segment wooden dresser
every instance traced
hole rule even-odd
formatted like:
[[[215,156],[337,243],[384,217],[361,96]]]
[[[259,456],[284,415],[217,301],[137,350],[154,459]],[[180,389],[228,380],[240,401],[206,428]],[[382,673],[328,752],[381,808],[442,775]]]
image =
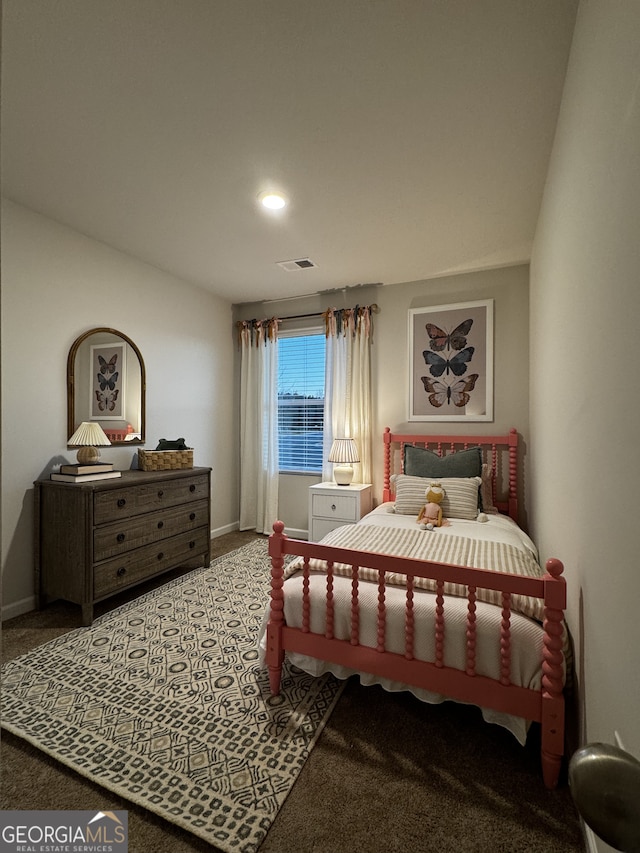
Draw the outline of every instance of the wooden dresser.
[[[64,599],[82,606],[82,625],[92,624],[94,603],[176,567],[193,568],[210,563],[210,468],[193,468],[158,472],[124,471],[121,478],[73,484],[44,480],[35,482],[34,505],[35,533],[35,586],[38,609],[56,599]]]

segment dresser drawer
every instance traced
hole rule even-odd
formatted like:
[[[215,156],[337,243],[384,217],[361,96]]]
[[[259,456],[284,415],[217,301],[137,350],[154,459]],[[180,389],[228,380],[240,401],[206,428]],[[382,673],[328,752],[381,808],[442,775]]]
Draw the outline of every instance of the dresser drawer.
[[[359,517],[358,510],[358,500],[355,494],[336,495],[334,494],[312,494],[312,516],[326,518],[347,522],[353,522],[357,521]]]
[[[147,579],[173,566],[179,565],[181,558],[186,562],[193,557],[208,551],[209,525],[134,550],[94,566],[94,599],[105,597],[119,590]]]
[[[197,476],[154,483],[145,483],[102,491],[97,491],[94,495],[94,523],[97,525],[151,511],[181,504],[187,502],[208,499],[209,481],[206,475]]]
[[[121,521],[117,521],[94,529],[94,562],[98,562],[173,536],[209,524],[209,504],[204,500],[175,507]]]

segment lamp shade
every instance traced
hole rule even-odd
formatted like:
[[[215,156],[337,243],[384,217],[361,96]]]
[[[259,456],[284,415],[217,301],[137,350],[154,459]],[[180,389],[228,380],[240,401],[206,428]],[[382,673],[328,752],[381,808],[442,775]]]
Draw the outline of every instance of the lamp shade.
[[[334,477],[337,485],[346,486],[350,485],[354,474],[352,463],[360,461],[357,446],[355,440],[351,438],[338,438],[333,441],[329,454],[328,461],[337,463],[334,467]]]
[[[328,461],[339,463],[352,463],[360,461],[357,446],[355,440],[351,438],[338,438],[333,441],[330,451]]]
[[[109,446],[111,443],[98,422],[82,422],[68,441],[68,445],[73,446],[79,446],[77,457],[78,462],[84,464],[96,462],[99,458],[100,454],[96,447],[101,446]]]

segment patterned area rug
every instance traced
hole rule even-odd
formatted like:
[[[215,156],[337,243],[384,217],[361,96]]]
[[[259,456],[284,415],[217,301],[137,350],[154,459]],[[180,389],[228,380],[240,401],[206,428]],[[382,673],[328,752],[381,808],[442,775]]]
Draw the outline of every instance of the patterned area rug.
[[[331,676],[315,679],[285,664],[280,696],[270,697],[267,674],[257,664],[257,635],[268,598],[269,564],[266,542],[257,541],[214,561],[209,569],[196,570],[95,620],[92,627],[78,629],[5,664],[2,670],[2,726],[100,785],[182,827],[228,853],[250,853],[257,849],[297,778],[344,686]]]

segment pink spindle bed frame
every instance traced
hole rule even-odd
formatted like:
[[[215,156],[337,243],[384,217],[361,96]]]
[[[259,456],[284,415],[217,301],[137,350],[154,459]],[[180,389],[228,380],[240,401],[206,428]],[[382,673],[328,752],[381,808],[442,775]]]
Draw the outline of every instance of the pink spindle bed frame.
[[[435,692],[452,699],[484,707],[541,723],[541,760],[544,783],[549,789],[557,785],[564,750],[563,625],[566,591],[562,562],[554,558],[546,561],[546,572],[538,578],[522,577],[500,572],[386,555],[292,539],[284,535],[284,523],[276,521],[269,543],[271,562],[271,590],[270,613],[267,627],[265,660],[269,669],[271,693],[278,694],[285,651],[298,653]],[[428,447],[441,455],[478,444],[485,458],[497,473],[493,485],[495,507],[518,521],[518,433],[513,429],[507,436],[429,436],[394,434],[387,428],[384,434],[384,501],[393,499],[391,475],[394,461],[401,460],[404,444]],[[536,690],[512,684],[510,676],[510,600],[516,594],[544,600],[541,689]],[[475,672],[476,627],[475,614],[478,588],[499,591],[502,603],[499,640],[500,676],[498,681]],[[446,666],[444,662],[447,639],[443,587],[447,581],[467,588],[466,665],[465,671]],[[430,578],[436,583],[435,632],[435,661],[427,662],[413,657],[414,619],[414,578]],[[385,572],[406,575],[405,650],[403,655],[385,649]],[[359,644],[359,626],[358,569],[365,566],[378,572],[377,648]],[[302,627],[296,628],[284,624],[284,559],[287,554],[302,557],[304,570]],[[333,566],[339,563],[352,567],[351,638],[344,640],[334,637]],[[324,634],[311,633],[308,575],[310,559],[326,562],[326,621]],[[500,494],[500,481],[505,483],[506,494]]]

